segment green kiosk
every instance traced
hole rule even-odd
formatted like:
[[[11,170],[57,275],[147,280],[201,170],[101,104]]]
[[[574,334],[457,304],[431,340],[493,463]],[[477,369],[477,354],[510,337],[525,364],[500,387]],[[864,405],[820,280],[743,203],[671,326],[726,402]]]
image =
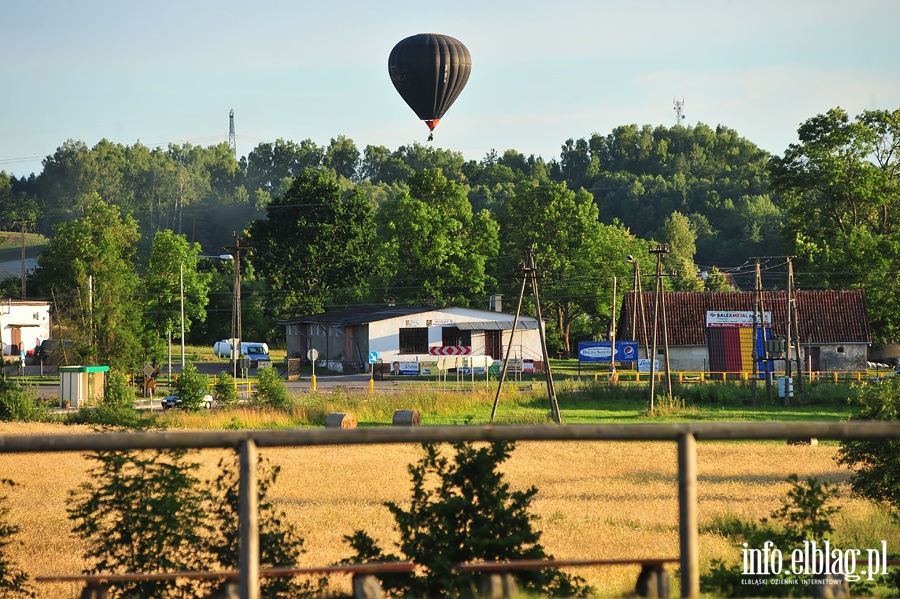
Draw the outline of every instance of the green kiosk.
[[[109,371],[109,366],[59,366],[60,380],[60,408],[69,406],[78,408],[96,404],[104,395],[106,373]]]

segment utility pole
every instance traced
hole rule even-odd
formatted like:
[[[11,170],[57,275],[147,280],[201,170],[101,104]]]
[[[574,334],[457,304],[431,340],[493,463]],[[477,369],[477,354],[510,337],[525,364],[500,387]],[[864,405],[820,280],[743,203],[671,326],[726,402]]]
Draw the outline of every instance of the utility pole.
[[[235,239],[235,245],[223,248],[232,252],[235,259],[233,294],[232,329],[232,363],[233,377],[237,380],[238,368],[238,364],[241,354],[241,337],[242,333],[241,328],[241,289],[240,285],[241,255],[241,251],[251,251],[256,248],[241,245],[241,238],[237,236],[237,232],[232,232]]]
[[[541,313],[537,281],[537,271],[534,258],[534,249],[530,248],[526,256],[526,261],[522,268],[523,274],[522,284],[517,309],[512,328],[506,353],[504,357],[501,373],[499,378],[497,391],[491,413],[491,422],[494,422],[499,402],[500,395],[505,381],[510,356],[522,306],[526,284],[530,280],[532,288],[536,315],[545,369],[546,379],[552,417],[557,424],[562,424],[549,359],[544,328]]]
[[[652,355],[649,356],[651,373],[650,382],[650,392],[648,404],[649,411],[653,412],[655,397],[655,386],[657,371],[655,366],[657,353],[657,333],[660,316],[660,309],[662,309],[662,322],[667,388],[667,397],[671,400],[672,392],[669,359],[663,283],[662,274],[662,256],[670,252],[668,244],[650,245],[649,253],[657,256],[656,281],[652,338]]]
[[[616,303],[617,277],[613,275],[612,298],[610,333],[611,348],[610,363],[610,376],[609,381],[614,385],[617,381],[617,376],[615,364],[616,356]]]
[[[794,347],[796,363],[796,369],[798,381],[798,394],[802,397],[804,393],[803,384],[801,345],[799,329],[799,315],[796,298],[796,292],[792,264],[791,260],[788,258],[788,266],[789,286],[791,293],[789,307],[791,312],[793,327],[792,331],[794,342]]]
[[[791,257],[787,257],[788,273],[788,279],[787,283],[785,313],[786,317],[785,332],[785,373],[784,396],[784,407],[788,407],[790,395],[792,394],[793,383],[792,366],[792,346],[791,342],[792,324],[793,284]]]

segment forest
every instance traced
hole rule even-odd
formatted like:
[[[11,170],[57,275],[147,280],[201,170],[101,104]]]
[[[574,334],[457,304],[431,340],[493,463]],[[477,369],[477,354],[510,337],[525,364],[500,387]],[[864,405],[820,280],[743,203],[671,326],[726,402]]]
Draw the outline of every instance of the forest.
[[[28,298],[52,299],[77,311],[80,281],[90,274],[132,271],[132,288],[109,287],[106,294],[132,297],[158,337],[171,333],[172,278],[184,270],[192,342],[205,343],[229,336],[234,265],[202,258],[247,247],[239,257],[244,326],[259,337],[278,339],[277,318],[323,311],[333,306],[386,301],[486,307],[492,293],[517,299],[525,251],[534,248],[551,345],[555,351],[569,351],[578,339],[603,337],[608,328],[614,276],[620,292],[632,289],[632,255],[646,274],[657,270],[648,244],[669,244],[663,259],[666,286],[675,290],[753,289],[753,262],[763,258],[765,287],[780,287],[786,283],[782,257],[793,256],[797,285],[808,288],[864,287],[875,339],[898,339],[897,262],[899,252],[897,147],[900,111],[868,111],[853,118],[838,107],[805,122],[783,156],[772,156],[728,127],[626,125],[561,144],[559,157],[548,160],[509,149],[467,161],[459,152],[421,144],[390,148],[369,145],[360,150],[351,139],[339,135],[322,147],[311,140],[261,143],[239,159],[226,144],[204,147],[187,144],[153,148],[102,141],[93,146],[70,139],[44,160],[42,172],[24,178],[0,172],[0,230],[17,231],[24,227],[51,239],[28,278]],[[94,255],[111,250],[124,263],[101,268]],[[3,281],[4,294],[17,298],[20,279]]]

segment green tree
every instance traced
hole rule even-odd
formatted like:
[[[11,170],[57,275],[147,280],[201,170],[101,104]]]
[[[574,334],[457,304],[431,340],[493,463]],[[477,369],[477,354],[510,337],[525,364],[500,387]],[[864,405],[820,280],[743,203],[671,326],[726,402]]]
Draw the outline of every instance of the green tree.
[[[136,243],[139,238],[136,221],[95,196],[81,218],[58,226],[54,237],[39,256],[35,280],[42,292],[55,298],[57,307],[74,340],[83,342],[92,349],[89,358],[125,371],[137,365],[153,345],[145,333],[144,305],[138,295],[139,281],[136,271]]]
[[[409,180],[409,193],[384,203],[376,215],[380,245],[376,259],[379,270],[376,286],[395,296],[399,301],[420,302],[431,296],[437,304],[452,304],[469,305],[473,297],[484,297],[487,287],[494,282],[487,272],[487,262],[496,255],[498,247],[498,226],[486,210],[474,214],[463,186],[448,179],[438,170],[426,169]]]
[[[395,520],[400,537],[399,548],[405,557],[425,570],[422,576],[381,576],[385,589],[398,596],[439,597],[467,595],[475,584],[474,575],[456,573],[453,568],[456,563],[526,559],[552,559],[540,543],[541,533],[533,527],[535,517],[528,512],[537,492],[535,486],[523,491],[513,491],[498,467],[510,457],[514,445],[507,442],[495,442],[479,449],[463,443],[453,445],[455,454],[450,460],[433,445],[424,445],[425,456],[416,464],[409,467],[413,489],[408,509],[392,502],[385,503]],[[589,590],[580,578],[568,576],[555,569],[523,572],[518,580],[530,592],[567,597],[585,595]],[[357,553],[353,561],[397,560],[396,556],[385,554],[363,530],[344,538]]]
[[[786,215],[783,232],[787,252],[794,255],[798,282],[833,288],[862,287],[866,293],[868,312],[874,338],[884,341],[900,337],[900,272],[896,268],[900,255],[900,143],[900,109],[865,111],[852,122],[845,110],[834,108],[805,122],[798,130],[799,143],[790,145],[782,157],[773,157],[769,164],[773,189],[781,195]]]
[[[900,521],[900,439],[884,439],[875,441],[846,441],[841,444],[837,459],[838,463],[848,466],[854,471],[850,481],[852,489],[860,495],[888,507]],[[895,421],[900,419],[900,378],[890,377],[883,380],[879,385],[860,385],[855,402],[861,408],[853,418],[857,420],[880,420]]]
[[[665,275],[675,270],[675,275],[672,279],[672,287],[677,290],[684,291],[698,291],[703,289],[703,281],[697,274],[697,268],[694,262],[694,256],[696,252],[696,234],[688,218],[676,211],[666,218],[662,229],[659,235],[661,242],[668,244],[670,253],[663,255],[662,261]]]
[[[631,266],[624,262],[626,256],[646,254],[645,245],[616,223],[604,226],[599,220],[598,209],[590,194],[582,190],[576,194],[561,183],[547,182],[522,182],[504,203],[499,217],[503,231],[497,279],[511,281],[522,276],[520,264],[529,247],[535,250],[537,267],[541,275],[539,282],[543,314],[552,318],[560,339],[559,346],[565,353],[571,351],[576,330],[582,322],[580,333],[585,337],[607,333],[610,316],[613,276],[628,277]]]
[[[240,507],[238,469],[234,459],[220,461],[219,466],[221,473],[217,479],[209,482],[210,496],[214,500],[209,504],[208,516],[212,532],[203,546],[221,570],[235,570],[239,568],[239,521]],[[268,492],[277,480],[281,468],[269,464],[260,457],[258,465],[258,496],[260,568],[291,568],[300,563],[304,551],[303,540],[294,526],[288,521],[284,512],[276,508],[268,498]],[[324,586],[324,579],[315,584],[309,581],[285,576],[261,577],[259,596],[263,599],[287,599],[316,596]]]
[[[185,237],[167,229],[157,233],[152,244],[146,272],[143,278],[143,287],[147,297],[147,327],[164,340],[171,333],[174,338],[181,339],[181,300],[183,292],[184,304],[183,310],[185,335],[191,331],[194,322],[205,321],[212,273],[199,271],[201,245],[189,243]]]
[[[277,369],[273,367],[260,368],[257,373],[257,389],[254,395],[254,400],[257,404],[278,409],[282,409],[288,406],[288,400],[286,383],[278,373]]]
[[[5,504],[8,497],[0,495],[0,599],[11,599],[27,597],[32,598],[36,595],[29,582],[29,576],[8,555],[12,545],[21,542],[14,539],[21,529],[16,525],[8,523],[9,508]],[[14,481],[0,478],[0,485],[14,486]]]
[[[86,543],[85,558],[91,563],[83,572],[87,574],[106,573],[151,573],[207,569],[207,560],[197,547],[203,547],[211,533],[204,508],[211,499],[195,474],[199,467],[184,450],[163,451],[98,452],[87,455],[94,464],[88,481],[71,492],[72,503],[68,510],[69,517],[74,523],[73,532]],[[170,580],[111,582],[113,597],[197,597],[201,585]]]
[[[199,411],[204,409],[204,398],[207,393],[208,383],[209,385],[208,376],[200,373],[195,365],[191,363],[186,363],[181,373],[175,382],[176,393],[182,400],[180,407],[185,410],[190,411]]]
[[[372,210],[362,194],[355,190],[344,197],[333,173],[323,170],[307,170],[298,176],[283,197],[274,200],[266,209],[266,218],[252,222],[250,236],[254,249],[252,261],[257,271],[266,281],[273,292],[270,301],[281,315],[290,315],[298,310],[307,313],[319,312],[330,301],[356,299],[364,296],[369,266],[368,251],[373,232]]]

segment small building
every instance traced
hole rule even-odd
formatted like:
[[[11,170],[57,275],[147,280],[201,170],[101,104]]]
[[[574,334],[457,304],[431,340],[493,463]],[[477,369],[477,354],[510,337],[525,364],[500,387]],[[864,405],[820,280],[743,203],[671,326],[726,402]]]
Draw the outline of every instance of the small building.
[[[496,360],[504,359],[509,348],[511,358],[521,361],[526,370],[532,366],[539,371],[543,364],[538,319],[520,315],[514,332],[515,315],[494,311],[459,307],[438,308],[427,306],[361,305],[344,309],[278,321],[286,327],[287,357],[306,360],[310,348],[318,352],[317,363],[325,363],[329,369],[347,372],[368,372],[371,354],[377,355],[376,364],[383,370],[399,368],[402,374],[414,374],[436,366],[439,359],[446,356],[489,356]]]
[[[45,340],[50,338],[51,329],[50,304],[46,302],[8,299],[0,304],[0,342],[2,340],[3,354],[7,356],[19,356],[22,351],[32,351]]]
[[[665,292],[663,302],[671,369],[676,371],[751,372],[754,337],[753,317],[757,298],[756,291],[741,292]],[[863,371],[867,365],[867,353],[871,338],[863,292],[858,290],[799,290],[794,293],[796,329],[792,324],[791,341],[798,331],[804,371]],[[646,359],[652,344],[652,330],[655,308],[656,292],[626,292],[617,327],[617,339],[639,341],[639,356]],[[767,290],[759,293],[764,315],[760,320],[765,338],[786,339],[786,291]],[[663,369],[664,345],[661,311],[657,331],[657,356]],[[731,326],[722,326],[731,319]]]

